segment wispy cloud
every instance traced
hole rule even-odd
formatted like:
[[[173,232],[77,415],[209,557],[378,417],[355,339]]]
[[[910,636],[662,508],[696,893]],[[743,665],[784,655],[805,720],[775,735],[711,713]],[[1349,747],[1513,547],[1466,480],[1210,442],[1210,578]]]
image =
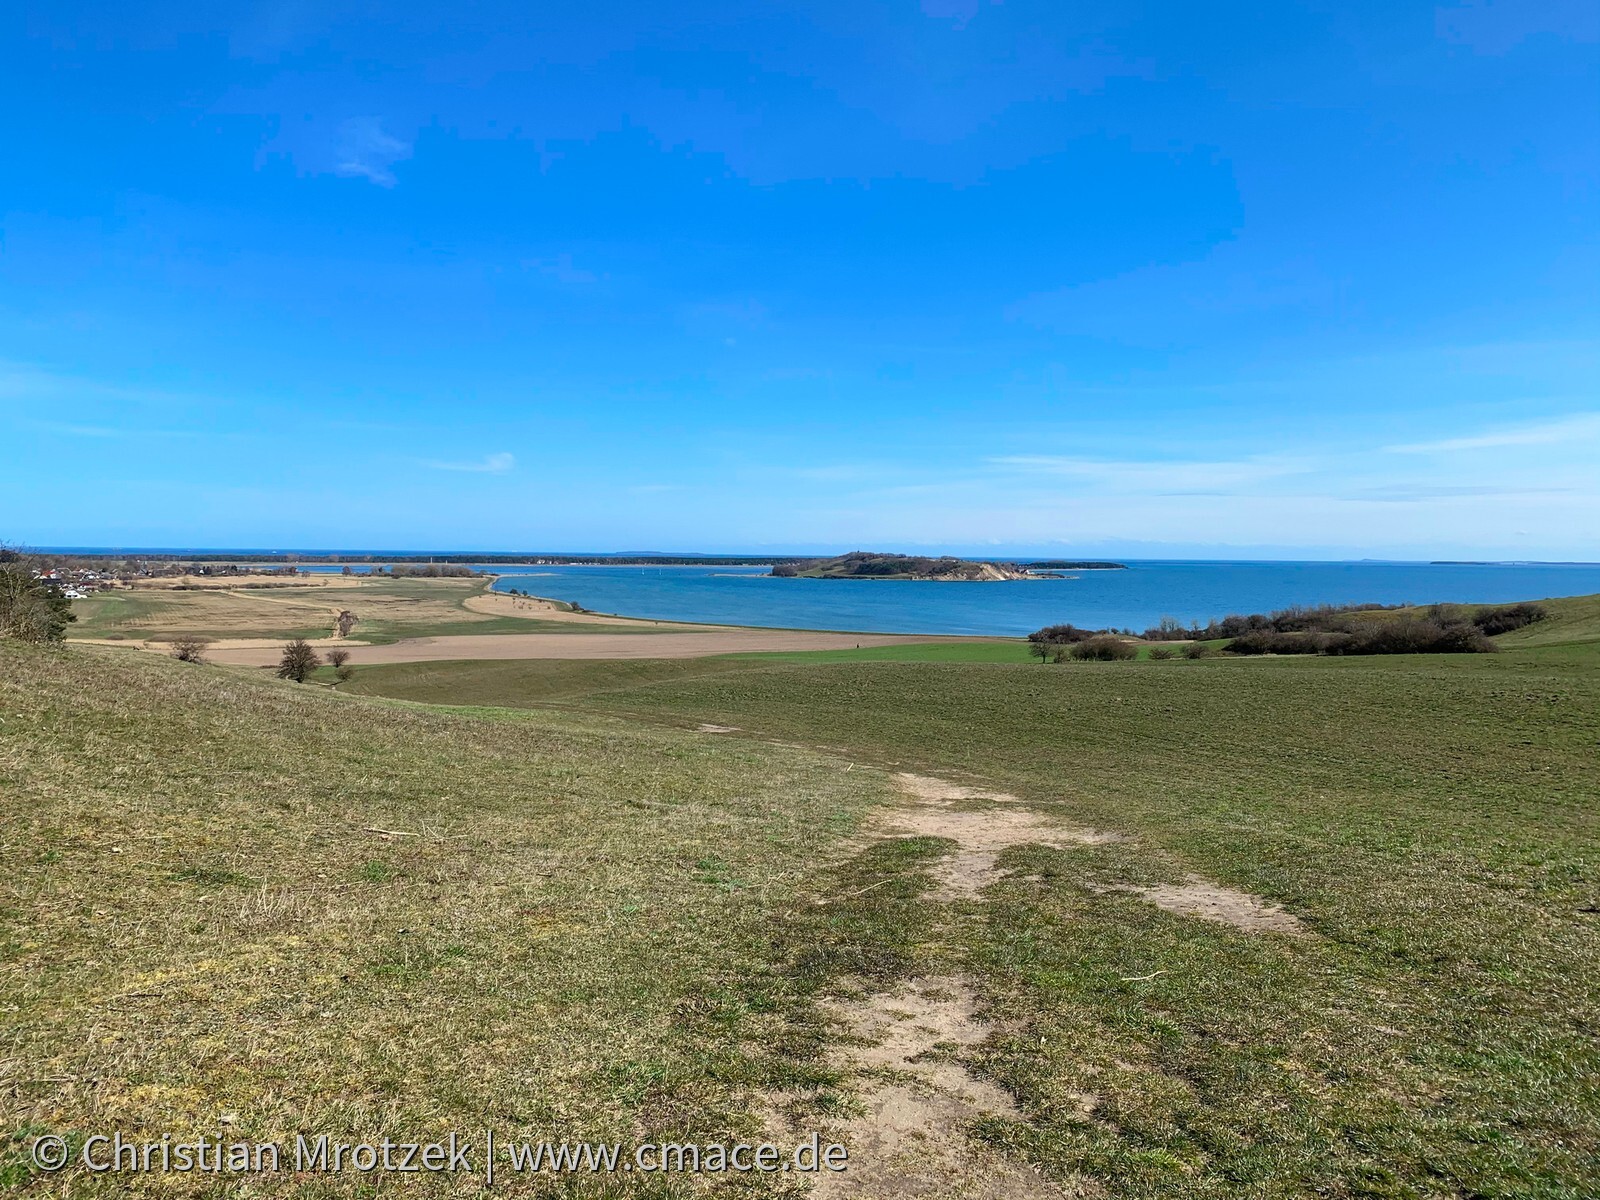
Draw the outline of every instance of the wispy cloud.
[[[601,276],[593,271],[575,265],[572,256],[566,252],[547,258],[531,258],[523,260],[524,266],[567,286],[585,286],[601,282]]]
[[[1396,484],[1365,487],[1335,498],[1346,500],[1392,503],[1406,503],[1436,499],[1523,496],[1547,496],[1572,494],[1576,489],[1566,487],[1544,488],[1523,486],[1469,485],[1418,485]]]
[[[502,474],[511,471],[516,464],[513,454],[501,452],[488,455],[480,461],[471,462],[427,460],[422,464],[430,469],[460,472]]]
[[[987,464],[1010,472],[1072,479],[1107,490],[1149,492],[1156,494],[1224,494],[1264,482],[1306,472],[1310,465],[1295,459],[1262,457],[1228,461],[1177,461],[1096,459],[1068,456],[1022,455],[988,458]]]
[[[1600,413],[1580,415],[1542,423],[1488,431],[1478,434],[1427,442],[1389,446],[1384,448],[1387,453],[1410,454],[1444,454],[1457,452],[1522,446],[1547,445],[1600,438]]]
[[[26,425],[44,432],[61,436],[87,438],[120,440],[145,437],[154,438],[188,438],[204,436],[200,430],[151,429],[114,425],[98,425],[76,424],[41,421],[27,421]]]
[[[335,151],[335,174],[364,178],[384,188],[394,187],[397,181],[391,169],[396,162],[410,157],[412,148],[410,144],[384,131],[377,117],[358,117],[344,121],[340,126]]]

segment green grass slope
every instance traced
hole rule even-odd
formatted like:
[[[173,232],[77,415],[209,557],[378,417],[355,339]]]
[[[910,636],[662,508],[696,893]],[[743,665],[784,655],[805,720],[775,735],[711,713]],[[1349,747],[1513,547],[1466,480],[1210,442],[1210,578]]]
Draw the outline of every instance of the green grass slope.
[[[360,669],[353,684],[472,711],[419,707],[111,651],[20,651],[0,657],[0,767],[9,891],[0,943],[11,1130],[208,1129],[226,1112],[250,1138],[303,1128],[368,1134],[493,1124],[504,1133],[629,1138],[754,1129],[753,1100],[780,1088],[821,1112],[849,1106],[817,1052],[825,1031],[813,1002],[835,985],[956,972],[970,978],[998,1033],[967,1060],[1017,1096],[1023,1119],[978,1130],[1059,1180],[1095,1179],[1109,1197],[1590,1197],[1600,1193],[1600,810],[1593,781],[1600,688],[1581,604],[1559,615],[1568,640],[1475,656],[1039,664],[776,660],[434,664]],[[1067,822],[1125,834],[1121,842],[1007,849],[983,901],[929,902],[924,868],[943,847],[933,838],[854,843],[848,835],[887,791],[875,766],[984,778]],[[1118,887],[1181,881],[1193,874],[1287,905],[1313,935],[1264,938],[1149,907]],[[700,1179],[620,1195],[771,1192],[772,1182]],[[0,1181],[27,1181],[17,1141]],[[694,735],[700,721],[740,727],[740,735]],[[77,1183],[120,1195],[127,1178]],[[620,1194],[585,1182],[564,1195]]]
[[[839,887],[827,872],[864,808],[885,792],[883,778],[810,753],[564,714],[492,719],[427,712],[124,651],[0,647],[0,785],[6,890],[0,913],[0,1122],[0,1189],[32,1185],[51,1194],[119,1195],[215,1185],[209,1194],[369,1195],[360,1179],[207,1181],[155,1175],[37,1177],[25,1158],[33,1134],[218,1137],[291,1140],[299,1132],[410,1140],[493,1127],[504,1137],[701,1139],[760,1135],[753,1099],[772,1087],[828,1092],[808,999],[834,969],[817,951],[872,935],[877,918],[915,900],[919,876],[810,919],[812,889]],[[460,1194],[461,1179],[400,1177],[372,1183]],[[739,1183],[679,1180],[655,1196]],[[497,1194],[550,1194],[512,1179]],[[600,1195],[593,1179],[561,1194]]]
[[[1166,662],[1029,667],[874,664],[770,668],[596,694],[590,705],[678,720],[713,721],[925,770],[976,772],[1079,823],[1134,835],[1134,845],[1012,852],[997,911],[963,930],[960,957],[984,965],[987,994],[1021,1033],[993,1066],[1040,1117],[1027,1142],[1042,1161],[1115,1180],[1114,1194],[1233,1195],[1242,1194],[1585,1196],[1600,1190],[1600,1123],[1591,1084],[1600,1074],[1600,816],[1594,773],[1600,673],[1572,668],[1584,659],[1508,654],[1452,658]],[[1126,881],[1180,881],[1190,872],[1280,901],[1304,917],[1320,936],[1292,946],[1262,944],[1085,890]],[[1103,1096],[1095,1123],[1084,1124],[1069,1108],[1074,1090]]]
[[[985,1049],[983,1065],[1021,1098],[1028,1124],[1004,1137],[1058,1178],[1086,1173],[1120,1196],[1592,1196],[1600,1192],[1600,1115],[1592,1092],[1600,1063],[1600,814],[1594,772],[1600,698],[1584,602],[1554,602],[1550,643],[1493,655],[1040,665],[869,662],[643,665],[631,687],[606,663],[564,672],[559,695],[532,683],[549,665],[518,664],[474,703],[548,703],[677,725],[714,721],[755,736],[825,746],[861,762],[987,779],[1074,823],[1128,834],[1128,842],[1060,849],[1011,849],[1000,862],[1012,872],[953,925],[903,952],[897,972],[967,971],[1008,1033]],[[1182,880],[1193,874],[1284,903],[1316,932],[1308,940],[1262,939],[1151,909],[1109,887]],[[1091,1117],[1078,1106],[1082,1094],[1098,1098]]]

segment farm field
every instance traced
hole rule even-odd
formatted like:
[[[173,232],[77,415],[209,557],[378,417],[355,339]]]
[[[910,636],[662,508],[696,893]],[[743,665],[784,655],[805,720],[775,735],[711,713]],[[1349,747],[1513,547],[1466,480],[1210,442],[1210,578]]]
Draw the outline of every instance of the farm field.
[[[277,579],[267,585],[232,587],[217,579],[192,580],[188,588],[174,588],[163,579],[147,586],[96,593],[74,604],[78,619],[69,632],[74,640],[130,640],[168,642],[183,636],[214,639],[329,638],[340,609],[353,610],[359,619],[349,638],[356,643],[387,644],[406,638],[570,631],[603,627],[612,632],[646,632],[659,627],[655,623],[585,617],[536,600],[485,594],[490,580],[458,578],[378,578],[307,575],[288,583]]]

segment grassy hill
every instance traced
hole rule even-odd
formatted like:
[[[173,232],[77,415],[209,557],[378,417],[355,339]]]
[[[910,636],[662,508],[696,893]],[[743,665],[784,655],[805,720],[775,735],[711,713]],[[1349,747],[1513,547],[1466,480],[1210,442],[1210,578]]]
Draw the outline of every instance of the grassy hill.
[[[882,779],[801,749],[723,743],[685,732],[562,713],[493,718],[426,712],[124,651],[6,647],[0,655],[0,784],[7,891],[0,934],[1,1094],[0,1191],[30,1179],[23,1138],[44,1131],[75,1138],[114,1127],[131,1136],[229,1134],[254,1140],[317,1130],[377,1138],[484,1128],[564,1138],[760,1134],[752,1098],[763,1088],[829,1085],[811,1045],[810,998],[824,976],[794,962],[831,938],[789,915],[821,885],[864,809],[887,792]],[[161,1189],[159,1177],[77,1178],[74,1195]],[[349,1180],[321,1194],[350,1195]]]
[[[1600,725],[1594,598],[1551,602],[1551,624],[1522,631],[1500,655],[1036,665],[784,659],[572,667],[530,663],[463,666],[463,700],[614,714],[637,721],[735,726],[747,737],[826,746],[855,760],[930,773],[973,773],[1081,826],[1122,831],[1131,841],[1061,849],[1019,847],[1000,859],[1013,872],[955,924],[907,951],[904,973],[972,970],[1011,1034],[986,1049],[984,1064],[1023,1100],[1028,1128],[1004,1136],[1059,1178],[1092,1174],[1118,1196],[1351,1195],[1587,1196],[1600,1188],[1600,1120],[1587,1097],[1600,1063],[1593,1013],[1600,1010],[1600,817],[1593,786],[1594,732]],[[1274,944],[1159,914],[1104,888],[1130,880],[1174,883],[1195,874],[1284,903],[1316,931],[1312,940]],[[416,695],[406,667],[366,673],[363,687]],[[433,663],[429,699],[449,698],[448,671]],[[1072,1099],[1086,1090],[1103,1098],[1087,1124]]]
[[[1600,1129],[1591,1083],[1600,1073],[1600,820],[1592,779],[1600,697],[1594,599],[1553,604],[1561,637],[1487,655],[1039,664],[777,659],[404,665],[362,668],[354,686],[428,702],[400,703],[109,650],[14,650],[0,657],[0,784],[11,810],[3,835],[9,886],[0,963],[7,1128],[17,1132],[0,1180],[24,1183],[27,1132],[234,1130],[253,1139],[306,1129],[370,1135],[481,1127],[578,1139],[754,1133],[759,1100],[781,1090],[815,1112],[849,1111],[852,1091],[818,1055],[830,1035],[817,1001],[850,981],[969,976],[997,1032],[962,1059],[1019,1100],[1020,1119],[987,1121],[976,1132],[1062,1182],[1092,1178],[1114,1197],[1353,1196],[1590,1196],[1600,1190]],[[929,901],[937,838],[853,841],[864,815],[890,799],[884,769],[979,777],[1072,824],[1118,832],[1123,841],[1007,848],[983,900]],[[1306,938],[1262,937],[1159,910],[1118,888],[1178,884],[1194,874],[1283,904],[1307,925]],[[620,1189],[627,1195],[772,1194],[773,1182],[708,1178]],[[75,1181],[86,1193],[123,1194],[126,1178]],[[601,1195],[582,1180],[560,1195]]]

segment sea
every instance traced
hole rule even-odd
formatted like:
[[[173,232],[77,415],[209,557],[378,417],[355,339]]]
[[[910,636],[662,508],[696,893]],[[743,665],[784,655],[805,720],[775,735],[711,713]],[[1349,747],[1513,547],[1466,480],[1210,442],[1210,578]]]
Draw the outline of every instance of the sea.
[[[1366,603],[1504,602],[1600,592],[1600,564],[1328,562],[1129,561],[1125,569],[1067,571],[1064,578],[985,582],[773,578],[765,566],[677,565],[479,566],[500,576],[493,587],[574,602],[591,611],[651,619],[782,628],[964,635],[1022,636],[1045,625],[1068,622],[1082,627],[1142,630],[1169,616],[1186,625],[1236,613],[1266,612],[1295,605]]]

